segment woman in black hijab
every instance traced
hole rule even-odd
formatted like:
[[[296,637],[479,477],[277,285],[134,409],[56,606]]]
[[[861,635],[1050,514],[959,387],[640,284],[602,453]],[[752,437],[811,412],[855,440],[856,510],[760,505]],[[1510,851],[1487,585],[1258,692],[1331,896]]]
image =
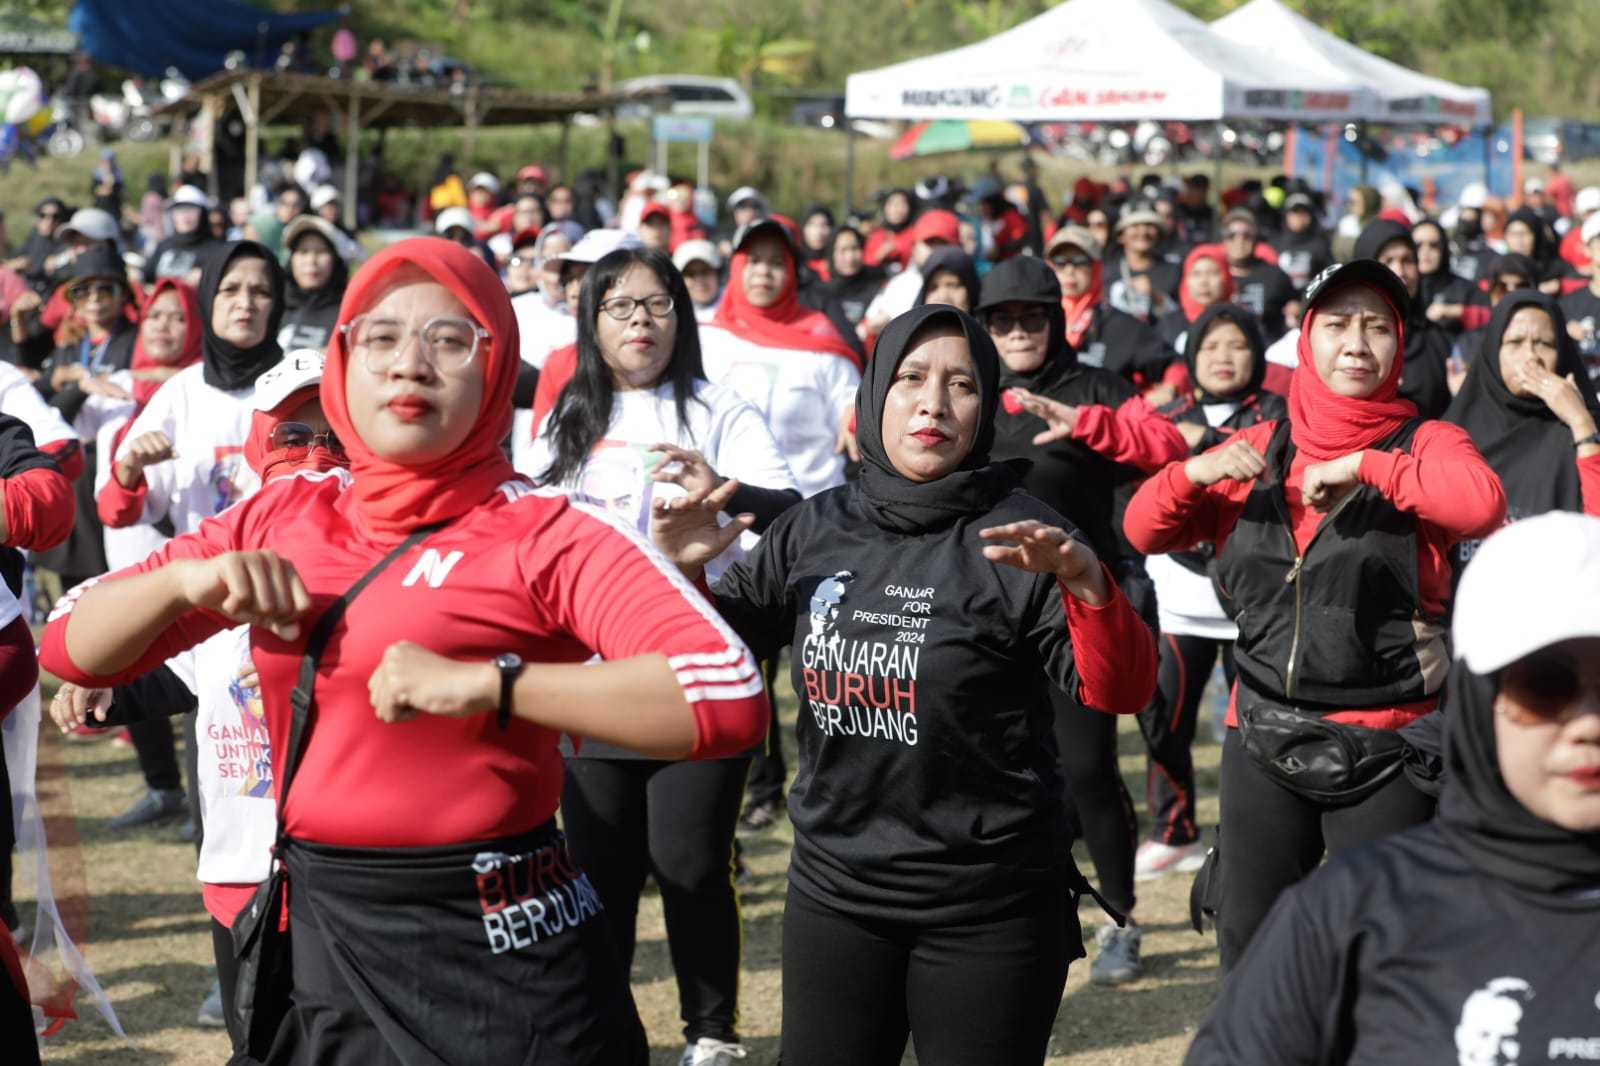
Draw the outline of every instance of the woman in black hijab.
[[[1496,306],[1484,334],[1484,344],[1443,419],[1462,427],[1499,477],[1506,496],[1509,523],[1554,510],[1600,514],[1600,404],[1556,297],[1523,289],[1505,296]],[[1458,574],[1482,541],[1461,541],[1452,550],[1451,560]]]
[[[1404,372],[1399,391],[1400,396],[1414,403],[1423,418],[1439,418],[1451,401],[1447,371],[1452,347],[1450,337],[1427,318],[1425,305],[1420,295],[1420,270],[1416,243],[1409,227],[1393,220],[1380,218],[1369,223],[1358,236],[1354,246],[1354,256],[1358,259],[1376,259],[1390,269],[1404,284],[1409,299],[1403,323],[1405,345],[1403,355]]]
[[[813,496],[776,519],[750,557],[728,569],[712,591],[716,606],[759,656],[792,643],[792,683],[800,700],[799,769],[787,806],[796,833],[784,919],[782,1057],[787,1066],[873,1066],[900,1061],[909,1033],[925,1066],[1041,1064],[1070,961],[1083,954],[1074,901],[1085,887],[1072,862],[1045,688],[1059,687],[1106,713],[1135,713],[1154,687],[1153,638],[1088,545],[1055,512],[1017,488],[1017,471],[990,456],[999,397],[999,358],[981,325],[952,307],[928,304],[890,322],[867,366],[857,401],[857,432],[863,463],[860,480]],[[730,485],[654,508],[652,538],[691,578],[748,524],[748,515],[719,530],[715,513],[731,499]],[[952,1010],[953,1003],[982,1004],[982,1010]]]
[[[860,231],[853,226],[843,225],[834,230],[827,255],[829,270],[828,290],[831,298],[836,301],[853,327],[859,325],[872,301],[888,280],[888,270],[880,265],[871,265],[865,262],[865,243]]]
[[[1451,250],[1448,235],[1440,223],[1430,217],[1413,224],[1411,231],[1417,254],[1420,282],[1416,302],[1428,319],[1452,336],[1460,332],[1462,311],[1472,292],[1472,283],[1453,272]]]
[[[285,313],[278,335],[279,346],[285,351],[306,348],[324,350],[330,338],[349,277],[348,265],[339,253],[332,224],[314,216],[303,215],[293,221],[284,233],[288,262],[285,283]]]
[[[979,281],[976,265],[970,256],[962,249],[943,245],[931,252],[922,267],[923,285],[913,306],[919,307],[929,304],[945,304],[971,314],[977,306],[979,297]]]
[[[198,292],[203,333],[202,350],[205,383],[229,392],[254,386],[256,378],[283,358],[277,339],[285,309],[286,280],[276,258],[264,245],[251,241],[239,241],[221,245],[204,264]],[[230,315],[227,304],[250,294],[250,290],[264,286],[271,302],[263,333],[258,335],[254,319],[241,312]],[[238,269],[245,264],[259,262],[260,269]]]
[[[1561,278],[1578,276],[1574,268],[1557,254],[1557,245],[1542,216],[1531,208],[1523,207],[1512,213],[1506,220],[1503,235],[1509,252],[1527,256],[1533,260],[1539,270],[1533,284],[1542,291],[1561,296]]]
[[[1338,856],[1280,898],[1196,1036],[1186,1066],[1233,1063],[1344,1064],[1383,1062],[1527,1063],[1591,1057],[1595,1034],[1595,958],[1600,949],[1600,520],[1553,512],[1504,529],[1486,540],[1461,581],[1454,621],[1455,664],[1448,683],[1444,781],[1437,820]]]
[[[829,256],[835,222],[832,211],[821,203],[808,206],[800,215],[799,228],[802,258],[810,269],[820,277],[827,279]]]

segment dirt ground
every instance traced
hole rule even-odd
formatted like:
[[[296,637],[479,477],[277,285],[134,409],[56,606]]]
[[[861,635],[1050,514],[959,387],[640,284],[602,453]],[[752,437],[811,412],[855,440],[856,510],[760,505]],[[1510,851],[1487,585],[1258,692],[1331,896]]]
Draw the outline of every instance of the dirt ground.
[[[180,839],[176,823],[115,834],[105,824],[137,797],[142,786],[131,748],[103,741],[69,743],[48,727],[41,736],[40,792],[52,841],[81,843],[81,874],[70,863],[54,872],[64,914],[87,903],[86,955],[128,1034],[132,1045],[119,1041],[86,1003],[80,1003],[83,1016],[46,1043],[45,1062],[126,1066],[212,1066],[227,1059],[226,1035],[192,1024],[212,977],[209,928],[194,878],[194,850]],[[1088,986],[1088,961],[1075,963],[1052,1036],[1051,1066],[1177,1064],[1215,991],[1218,972],[1214,938],[1200,936],[1188,925],[1188,876],[1177,875],[1139,886],[1145,974],[1140,981],[1112,990]],[[780,1024],[780,931],[790,834],[787,823],[764,835],[744,839],[748,876],[741,887],[745,926],[741,1005],[741,1031],[756,1066],[775,1062]],[[683,1049],[676,994],[657,897],[651,891],[643,903],[633,985],[651,1040],[655,1066],[675,1065]],[[1195,752],[1200,779],[1202,824],[1215,824],[1217,749],[1203,724]],[[1143,816],[1143,752],[1135,724],[1124,720],[1120,738],[1121,768]],[[1088,940],[1102,917],[1091,901],[1079,913]],[[1080,846],[1079,865],[1092,876],[1092,866]]]

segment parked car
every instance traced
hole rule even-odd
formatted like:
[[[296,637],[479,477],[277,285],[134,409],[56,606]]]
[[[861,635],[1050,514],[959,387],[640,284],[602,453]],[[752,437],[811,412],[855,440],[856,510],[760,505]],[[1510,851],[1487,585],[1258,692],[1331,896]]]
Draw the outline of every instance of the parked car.
[[[743,87],[733,79],[694,75],[656,75],[631,79],[616,86],[622,92],[665,90],[672,100],[668,110],[670,114],[700,116],[738,120],[750,120],[754,115],[754,105]],[[638,119],[650,117],[651,109],[644,105],[626,105],[617,111],[618,118]]]
[[[1600,125],[1552,117],[1537,117],[1524,120],[1523,133],[1524,157],[1545,164],[1575,161],[1600,156]]]

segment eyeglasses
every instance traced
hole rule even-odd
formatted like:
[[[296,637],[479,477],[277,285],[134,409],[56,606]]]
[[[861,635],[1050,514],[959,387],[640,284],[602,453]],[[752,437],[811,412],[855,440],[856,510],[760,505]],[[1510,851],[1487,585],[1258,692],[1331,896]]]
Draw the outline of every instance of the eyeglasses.
[[[1027,333],[1041,333],[1049,326],[1049,316],[1041,311],[1031,311],[1018,315],[996,312],[987,316],[988,329],[993,334],[1003,336],[1009,334],[1019,326]]]
[[[605,300],[598,305],[600,309],[615,320],[625,321],[631,318],[638,306],[642,304],[651,317],[662,320],[673,313],[675,306],[673,298],[667,294],[656,294],[642,300],[637,300],[631,297],[616,297]]]
[[[123,289],[118,283],[106,281],[96,281],[76,284],[67,289],[67,298],[74,303],[80,303],[97,296],[103,299],[110,300],[119,297]]]
[[[409,336],[417,339],[423,358],[439,371],[459,371],[470,365],[483,340],[492,336],[489,332],[470,320],[457,316],[439,316],[429,320],[418,330],[409,330],[398,319],[361,315],[339,327],[354,350],[360,354],[367,371],[383,374],[396,364]]]
[[[1500,688],[1515,706],[1507,710],[1507,717],[1522,725],[1554,723],[1566,717],[1585,692],[1600,703],[1600,678],[1585,675],[1567,653],[1553,649],[1544,649],[1526,656],[1504,668],[1499,675]]]
[[[1256,234],[1252,231],[1240,228],[1226,231],[1225,235],[1225,239],[1232,240],[1253,240]]]
[[[1093,263],[1092,257],[1081,253],[1060,253],[1050,256],[1048,260],[1053,266],[1060,267],[1089,268]]]
[[[345,452],[341,443],[331,431],[318,432],[308,424],[296,421],[279,422],[270,433],[269,442],[271,450],[291,452],[294,459],[302,458],[319,445],[339,459],[345,458]]]

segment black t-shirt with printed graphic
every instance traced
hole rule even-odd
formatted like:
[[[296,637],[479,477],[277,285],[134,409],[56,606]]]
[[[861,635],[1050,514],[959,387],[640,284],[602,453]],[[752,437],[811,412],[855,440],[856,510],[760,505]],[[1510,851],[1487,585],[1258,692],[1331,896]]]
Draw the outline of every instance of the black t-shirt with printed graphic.
[[[1029,518],[1070,529],[1065,520],[1025,493],[1013,492],[987,514],[965,517],[940,530],[905,536],[876,526],[859,503],[857,485],[822,492],[785,513],[771,526],[749,558],[727,570],[715,587],[717,606],[759,658],[791,643],[791,676],[799,701],[797,774],[787,806],[795,836],[790,879],[797,891],[858,916],[940,925],[999,915],[1044,891],[1060,891],[1072,868],[1047,683],[1080,695],[1061,590],[1053,578],[990,562],[983,557],[979,529]]]
[[[1435,822],[1348,852],[1281,896],[1202,1026],[1185,1060],[1186,1066],[1266,1062],[1281,1066],[1391,1066],[1395,1064],[1535,1064],[1600,1060],[1600,893],[1578,898],[1542,896],[1476,870],[1453,846]]]
[[[1596,296],[1589,285],[1561,297],[1559,302],[1568,323],[1577,325],[1587,331],[1588,339],[1579,343],[1580,351],[1588,361],[1600,357],[1600,296]]]
[[[1260,322],[1265,340],[1269,345],[1285,334],[1288,327],[1284,320],[1284,307],[1295,295],[1295,286],[1284,270],[1258,258],[1252,258],[1247,272],[1242,276],[1235,276],[1232,302],[1251,311]]]

